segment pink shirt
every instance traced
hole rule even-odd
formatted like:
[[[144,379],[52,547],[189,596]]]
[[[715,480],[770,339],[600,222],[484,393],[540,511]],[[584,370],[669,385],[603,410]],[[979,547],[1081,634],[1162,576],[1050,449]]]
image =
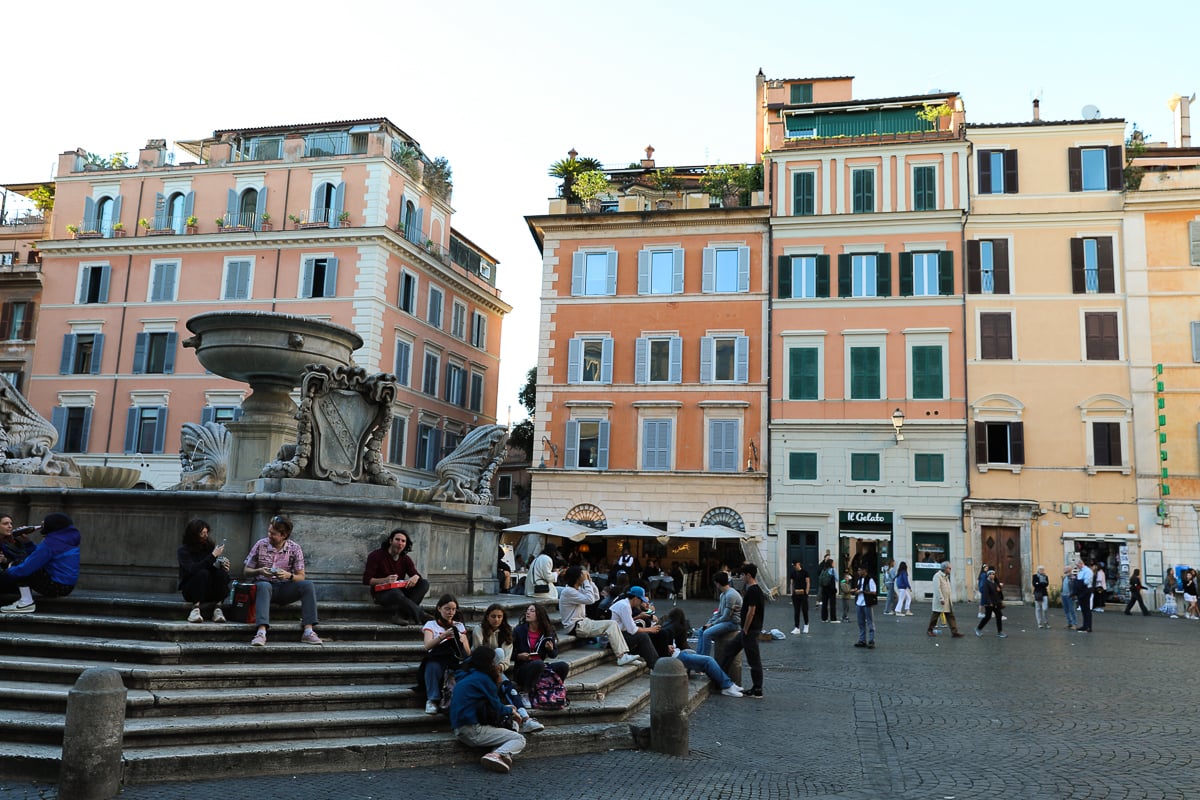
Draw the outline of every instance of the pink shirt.
[[[278,550],[271,546],[269,538],[264,537],[256,542],[248,554],[244,563],[246,567],[255,568],[275,568],[290,573],[305,572],[305,563],[302,549],[299,544],[289,538],[285,540],[282,548]],[[256,578],[260,580],[269,580],[275,582],[283,582],[283,579],[263,575]]]

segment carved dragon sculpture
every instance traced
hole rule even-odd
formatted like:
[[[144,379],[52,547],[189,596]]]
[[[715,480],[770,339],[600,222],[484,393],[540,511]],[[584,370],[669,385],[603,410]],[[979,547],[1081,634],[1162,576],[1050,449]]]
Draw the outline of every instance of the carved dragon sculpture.
[[[403,500],[420,503],[446,501],[490,505],[492,501],[491,483],[497,469],[504,461],[508,448],[508,431],[506,427],[493,424],[479,427],[471,431],[451,454],[442,459],[436,466],[437,481],[432,485],[418,489],[408,488],[403,489]]]
[[[70,457],[54,453],[52,449],[58,440],[58,432],[45,418],[41,417],[7,379],[0,375],[0,472],[72,477],[80,475],[78,467]]]
[[[211,421],[200,424],[188,422],[182,425],[180,457],[182,467],[181,482],[170,488],[173,490],[219,490],[224,486],[230,456],[231,440],[230,434],[223,424]]]

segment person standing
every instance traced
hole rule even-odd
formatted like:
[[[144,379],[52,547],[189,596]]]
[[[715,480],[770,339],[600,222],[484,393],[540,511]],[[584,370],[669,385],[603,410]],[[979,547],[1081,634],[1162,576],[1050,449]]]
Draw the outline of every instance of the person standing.
[[[979,609],[977,616],[979,619],[983,619],[985,615],[985,586],[987,579],[987,573],[989,569],[988,564],[984,563],[977,578],[977,582],[976,586],[978,594]]]
[[[912,586],[906,562],[902,561],[897,570],[895,584],[897,596],[895,611],[896,616],[912,616],[911,608],[912,596]]]
[[[305,577],[305,560],[301,546],[290,538],[294,525],[288,517],[276,514],[269,522],[268,536],[259,540],[253,545],[244,562],[244,574],[254,579],[256,584],[256,600],[255,609],[258,628],[250,644],[254,646],[265,646],[270,622],[270,609],[272,605],[286,605],[300,600],[303,631],[300,641],[307,644],[319,645],[324,644],[313,628],[318,622],[315,585]]]
[[[886,563],[883,572],[883,581],[887,594],[884,615],[890,615],[894,614],[897,603],[896,588],[895,589],[896,576],[895,561],[890,559]]]
[[[429,590],[429,583],[419,573],[410,555],[413,541],[405,529],[395,528],[378,548],[368,555],[361,583],[370,587],[373,601],[393,614],[391,623],[401,625],[419,625],[423,616],[420,605]],[[380,590],[379,587],[397,583],[401,585]]]
[[[984,604],[985,616],[978,624],[975,630],[975,635],[981,638],[983,629],[994,614],[998,638],[1007,638],[1002,629],[1002,622],[1003,596],[1001,586],[997,583],[995,571],[989,570],[982,588],[982,600]]]
[[[18,593],[20,598],[14,603],[0,607],[1,613],[31,613],[37,610],[32,594],[33,590],[44,597],[62,597],[71,594],[78,580],[80,568],[80,532],[68,516],[61,513],[51,513],[44,518],[42,525],[30,529],[19,528],[12,532],[17,536],[40,529],[44,539],[23,560],[0,573],[0,595]]]
[[[725,652],[721,666],[726,673],[738,653],[744,650],[751,676],[752,687],[741,689],[744,697],[763,698],[763,682],[764,674],[759,646],[759,636],[763,627],[763,618],[765,611],[765,596],[757,581],[757,565],[753,563],[743,564],[742,573],[746,581],[745,596],[742,600],[742,618],[739,634]]]
[[[836,604],[838,588],[838,577],[831,557],[826,557],[822,563],[821,570],[818,582],[819,586],[821,618],[822,622],[838,623]]]
[[[800,559],[796,559],[788,578],[790,587],[793,607],[794,622],[793,635],[809,633],[809,597],[811,580]],[[800,627],[801,616],[803,616],[803,628]]]
[[[874,578],[867,573],[866,565],[860,564],[856,571],[856,576],[851,590],[855,600],[859,637],[854,647],[875,648],[875,629],[873,619],[873,608],[877,603],[878,586]]]
[[[1049,579],[1045,572],[1045,567],[1040,564],[1032,578],[1032,585],[1034,600],[1034,606],[1036,622],[1039,629],[1050,627],[1047,617],[1048,605],[1048,593]]]
[[[556,583],[557,577],[554,567],[554,560],[557,553],[557,546],[552,543],[546,543],[542,553],[534,559],[529,568],[525,584],[526,596],[544,599],[557,600],[558,595]]]
[[[1103,561],[1096,561],[1094,568],[1095,601],[1093,610],[1097,613],[1105,613],[1106,594],[1108,589],[1106,571]]]
[[[1125,609],[1125,615],[1131,615],[1131,611],[1135,603],[1140,607],[1143,616],[1149,616],[1149,612],[1147,609],[1142,597],[1142,593],[1144,586],[1142,581],[1140,569],[1135,569],[1130,579],[1130,599]]]
[[[1079,608],[1082,624],[1076,628],[1077,632],[1092,633],[1092,603],[1094,595],[1093,588],[1093,571],[1080,559],[1076,564],[1077,570],[1077,576],[1074,583],[1075,596],[1079,604]]]
[[[1063,571],[1061,597],[1068,630],[1075,630],[1078,625],[1077,606],[1074,594],[1075,581],[1076,575],[1072,567],[1066,566]]]
[[[934,587],[931,617],[927,629],[927,636],[935,636],[934,628],[940,615],[944,614],[952,633],[952,638],[962,638],[963,634],[958,631],[952,605],[951,565],[949,560],[942,562],[941,569],[934,578]]]
[[[1185,607],[1185,619],[1200,619],[1200,591],[1197,584],[1196,571],[1190,569],[1184,572],[1182,589]]]

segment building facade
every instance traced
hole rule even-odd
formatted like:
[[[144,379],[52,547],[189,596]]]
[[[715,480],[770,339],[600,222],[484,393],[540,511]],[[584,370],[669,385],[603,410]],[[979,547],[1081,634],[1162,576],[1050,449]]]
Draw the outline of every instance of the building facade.
[[[36,327],[35,321],[42,288],[42,266],[38,243],[45,235],[47,217],[37,212],[20,212],[11,205],[0,219],[0,374],[20,392],[26,391],[33,358]],[[24,196],[39,188],[38,184],[4,185],[6,192]]]
[[[448,164],[427,157],[418,143],[389,121],[381,118],[332,123],[221,130],[202,140],[176,142],[195,162],[172,164],[164,140],[150,140],[132,164],[118,158],[98,165],[82,151],[65,152],[59,159],[53,224],[42,246],[44,285],[27,396],[60,432],[59,450],[82,462],[142,467],[144,483],[157,489],[178,481],[181,423],[235,420],[247,386],[208,374],[183,344],[191,315],[232,308],[319,317],[356,330],[366,343],[352,358],[369,372],[393,372],[401,385],[386,454],[404,483],[419,482],[472,426],[494,422],[502,319],[510,309],[495,287],[496,260],[453,228]]]

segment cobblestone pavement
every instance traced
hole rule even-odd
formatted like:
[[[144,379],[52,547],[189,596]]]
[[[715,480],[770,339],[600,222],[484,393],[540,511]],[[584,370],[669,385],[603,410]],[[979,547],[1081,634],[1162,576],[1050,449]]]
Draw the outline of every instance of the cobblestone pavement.
[[[538,759],[535,735],[510,776],[495,776],[472,762],[429,770],[306,775],[129,787],[120,796],[129,800],[270,800],[405,798],[538,799],[704,798],[730,800],[769,798],[906,798],[938,800],[973,798],[1182,798],[1199,796],[1200,760],[1194,740],[1195,664],[1200,625],[1189,621],[1124,616],[1116,605],[1095,617],[1094,635],[1066,631],[1061,610],[1051,609],[1052,630],[1037,630],[1030,607],[1010,607],[1002,641],[991,624],[982,639],[972,635],[975,607],[967,602],[957,607],[966,639],[925,636],[929,605],[918,604],[912,617],[877,616],[877,649],[855,649],[856,625],[812,623],[810,634],[762,644],[766,675],[764,700],[710,697],[691,718],[689,757],[679,759],[639,750]],[[0,781],[0,798],[55,798],[53,788]],[[776,601],[767,610],[768,625],[791,631],[791,606]],[[686,605],[693,624],[700,624],[711,605],[690,600]]]

